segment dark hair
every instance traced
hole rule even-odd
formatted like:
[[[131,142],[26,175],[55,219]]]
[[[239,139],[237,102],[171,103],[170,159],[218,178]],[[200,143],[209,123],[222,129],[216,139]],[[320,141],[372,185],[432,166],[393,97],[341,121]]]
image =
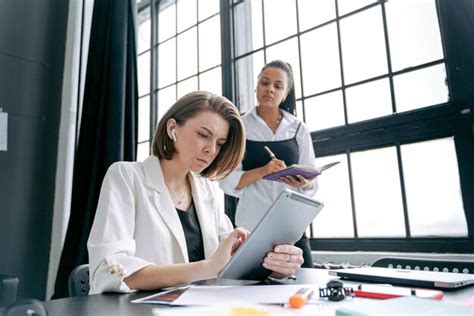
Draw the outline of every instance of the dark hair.
[[[222,179],[229,175],[239,164],[245,152],[245,129],[238,111],[231,101],[222,96],[218,96],[206,91],[196,91],[185,95],[175,102],[175,103],[164,115],[161,119],[157,127],[152,144],[152,154],[161,159],[171,160],[176,152],[173,141],[169,137],[167,131],[167,121],[172,118],[176,120],[177,124],[181,126],[188,120],[194,117],[201,112],[206,111],[219,114],[229,125],[229,130],[227,140],[221,148],[219,153],[212,163],[205,169],[200,174],[205,177],[213,179]]]
[[[277,68],[283,70],[287,74],[288,82],[288,93],[286,98],[280,103],[279,108],[288,112],[294,115],[296,114],[296,102],[295,91],[293,71],[290,64],[281,60],[275,60],[266,64],[262,69],[258,77],[259,80],[263,72],[268,68]]]

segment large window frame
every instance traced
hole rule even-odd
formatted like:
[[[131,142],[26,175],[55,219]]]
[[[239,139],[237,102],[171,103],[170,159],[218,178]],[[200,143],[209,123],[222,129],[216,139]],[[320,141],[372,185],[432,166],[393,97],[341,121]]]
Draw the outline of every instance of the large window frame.
[[[356,229],[356,238],[311,238],[312,250],[331,251],[385,251],[420,252],[473,253],[474,245],[474,195],[469,193],[474,191],[474,127],[472,115],[474,108],[474,82],[473,78],[474,68],[474,42],[471,38],[469,26],[474,16],[474,4],[469,0],[459,0],[455,2],[448,0],[436,0],[445,59],[418,66],[420,68],[444,62],[449,81],[450,99],[447,103],[380,118],[327,129],[311,133],[316,156],[320,157],[391,146],[396,146],[399,153],[401,145],[446,137],[453,136],[457,153],[464,207],[468,230],[468,236],[464,238],[412,238],[407,230],[408,236],[404,238],[358,238]],[[235,5],[243,1],[229,0],[220,0],[221,42],[222,94],[235,102],[237,89],[235,75],[234,31],[233,10]],[[151,56],[150,101],[150,140],[157,120],[157,99],[155,91],[157,77],[156,54],[152,51]],[[151,0],[153,4],[151,13],[152,23],[151,38],[153,48],[157,43],[156,25],[159,5],[157,0]],[[388,77],[391,82],[394,75],[412,71],[417,67],[389,73]],[[385,1],[379,0],[382,9]],[[348,88],[352,85],[344,85],[343,90]],[[139,10],[147,5],[141,4]]]

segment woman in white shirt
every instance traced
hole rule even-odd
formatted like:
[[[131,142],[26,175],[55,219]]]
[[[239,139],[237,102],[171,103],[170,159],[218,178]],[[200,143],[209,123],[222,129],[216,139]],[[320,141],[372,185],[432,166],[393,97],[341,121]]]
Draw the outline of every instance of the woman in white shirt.
[[[256,90],[257,106],[241,117],[246,129],[246,153],[242,162],[236,170],[227,178],[220,182],[220,187],[228,194],[239,198],[235,216],[236,225],[252,231],[272,203],[285,188],[296,190],[308,196],[312,196],[316,193],[318,186],[316,179],[309,181],[302,177],[296,178],[290,176],[283,179],[283,183],[273,181],[263,180],[262,177],[296,163],[315,166],[315,156],[310,134],[304,123],[294,116],[296,103],[295,97],[293,73],[291,67],[288,63],[279,60],[275,60],[265,65],[259,75]],[[295,245],[302,249],[304,253],[304,267],[313,267],[309,242],[304,235]],[[276,157],[272,159],[263,146],[269,147]]]
[[[117,162],[110,167],[103,181],[96,214],[88,242],[91,279],[91,294],[108,291],[125,292],[156,289],[216,277],[228,261],[234,252],[247,237],[247,231],[239,228],[233,230],[230,221],[217,204],[214,190],[208,179],[220,179],[226,176],[240,163],[244,150],[245,133],[240,117],[234,105],[226,99],[207,92],[193,92],[179,99],[164,116],[158,125],[152,145],[152,155],[143,162]],[[276,276],[287,276],[297,272],[303,261],[301,250],[291,245],[279,245],[264,258],[263,266],[273,271]]]

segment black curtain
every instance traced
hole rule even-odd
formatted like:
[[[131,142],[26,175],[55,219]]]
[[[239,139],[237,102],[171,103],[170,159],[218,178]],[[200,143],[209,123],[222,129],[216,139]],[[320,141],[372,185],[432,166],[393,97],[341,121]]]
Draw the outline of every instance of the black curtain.
[[[96,0],[94,4],[82,114],[79,139],[75,159],[70,220],[58,270],[53,298],[59,298],[68,296],[67,280],[70,273],[76,266],[88,262],[88,257],[86,244],[94,218],[102,180],[109,166],[116,161],[134,161],[136,157],[137,119],[137,79],[135,33],[135,0],[120,1],[112,0]]]

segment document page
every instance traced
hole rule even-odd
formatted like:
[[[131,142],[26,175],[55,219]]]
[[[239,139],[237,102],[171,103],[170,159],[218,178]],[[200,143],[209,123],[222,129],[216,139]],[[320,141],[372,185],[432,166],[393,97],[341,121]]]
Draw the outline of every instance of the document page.
[[[171,305],[192,305],[197,306],[223,304],[223,305],[244,303],[247,304],[284,304],[288,303],[289,298],[301,288],[306,287],[314,287],[314,285],[301,285],[261,285],[239,286],[195,286],[191,287],[177,298]]]

